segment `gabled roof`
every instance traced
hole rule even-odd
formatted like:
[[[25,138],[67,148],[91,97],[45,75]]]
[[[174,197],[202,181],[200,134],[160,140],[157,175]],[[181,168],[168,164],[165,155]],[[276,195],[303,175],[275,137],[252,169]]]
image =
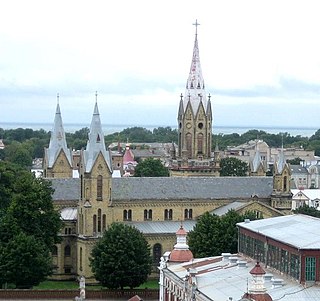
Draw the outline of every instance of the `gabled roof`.
[[[112,178],[112,202],[123,201],[137,201],[154,200],[171,201],[169,200],[182,201],[203,199],[212,200],[229,199],[246,200],[250,199],[254,196],[261,198],[269,198],[273,190],[273,177],[177,177],[131,177],[123,178]],[[49,180],[51,180],[55,189],[54,200],[67,199],[79,199],[80,195],[80,179],[58,179],[54,178]]]

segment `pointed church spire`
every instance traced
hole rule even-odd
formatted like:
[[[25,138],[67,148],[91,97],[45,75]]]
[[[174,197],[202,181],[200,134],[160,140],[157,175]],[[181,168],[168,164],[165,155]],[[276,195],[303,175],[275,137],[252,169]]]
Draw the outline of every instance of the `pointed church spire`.
[[[84,155],[85,160],[86,172],[90,172],[100,152],[101,152],[109,168],[110,172],[112,172],[112,168],[110,154],[106,150],[104,138],[104,134],[102,128],[99,111],[98,107],[97,96],[97,91],[95,95],[96,96],[96,100],[89,133],[89,137]]]
[[[196,21],[193,25],[195,25],[196,29],[194,45],[191,65],[189,74],[186,86],[184,101],[184,109],[185,111],[189,102],[190,102],[194,115],[196,114],[201,103],[202,103],[205,111],[207,111],[207,99],[205,91],[204,79],[203,79],[201,67],[199,54],[198,39],[198,35],[197,28],[200,24]]]
[[[68,149],[65,136],[64,128],[63,126],[61,114],[59,102],[59,94],[57,94],[57,103],[55,116],[54,121],[53,130],[52,128],[51,134],[48,151],[48,167],[52,167],[56,160],[61,150],[63,150],[67,158],[70,165],[71,166],[72,165],[71,158],[71,151]]]

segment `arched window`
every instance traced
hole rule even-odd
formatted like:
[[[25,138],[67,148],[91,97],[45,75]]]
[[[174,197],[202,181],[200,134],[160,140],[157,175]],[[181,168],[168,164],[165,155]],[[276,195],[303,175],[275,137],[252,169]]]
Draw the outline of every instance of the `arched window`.
[[[71,249],[69,245],[67,245],[66,247],[65,245],[64,251],[64,255],[65,257],[70,256],[71,256]]]
[[[283,188],[284,192],[287,191],[287,176],[284,176],[283,181]]]
[[[185,219],[192,219],[193,215],[192,209],[185,209],[185,214],[184,215]]]
[[[199,133],[197,137],[197,148],[198,150],[197,149],[198,154],[203,154],[203,134],[201,133]]]
[[[147,210],[148,209],[144,210],[144,220],[152,220],[152,210],[151,209]]]
[[[155,265],[159,265],[160,260],[162,255],[162,248],[161,244],[158,243],[153,246],[153,262]]]
[[[93,216],[93,233],[95,234],[97,231],[97,216],[95,213]]]
[[[124,210],[123,213],[123,220],[126,221],[131,221],[132,219],[132,210],[130,209],[128,210]]]
[[[186,136],[186,147],[188,155],[188,158],[192,158],[192,135],[189,133],[187,133]]]
[[[53,246],[52,251],[52,256],[58,256],[58,250],[57,246]]]
[[[98,233],[101,233],[101,209],[98,209],[98,228],[97,226],[98,230]]]
[[[173,213],[172,209],[165,209],[164,214],[164,219],[167,220],[172,220],[172,211]]]
[[[103,180],[101,175],[100,174],[97,178],[97,200],[102,200],[103,182],[102,180]]]
[[[102,221],[102,231],[105,231],[106,229],[106,216],[107,215],[103,214]]]

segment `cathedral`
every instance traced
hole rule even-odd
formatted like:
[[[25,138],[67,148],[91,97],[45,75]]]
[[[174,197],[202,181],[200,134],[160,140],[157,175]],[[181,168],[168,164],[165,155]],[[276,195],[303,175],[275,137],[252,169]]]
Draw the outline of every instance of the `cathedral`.
[[[55,279],[73,279],[84,275],[89,282],[95,282],[89,263],[92,248],[111,223],[119,222],[134,226],[144,234],[151,247],[155,271],[164,252],[172,250],[176,240],[176,232],[182,224],[186,231],[191,231],[198,217],[208,211],[217,214],[223,214],[232,208],[242,213],[248,210],[254,211],[259,216],[268,217],[284,215],[291,210],[290,177],[290,169],[281,153],[272,177],[267,177],[258,156],[253,160],[251,177],[219,177],[219,152],[217,148],[212,153],[212,114],[210,94],[206,95],[199,57],[198,34],[196,30],[191,67],[186,86],[185,95],[181,95],[178,110],[178,147],[171,152],[170,178],[143,178],[127,177],[113,178],[112,155],[106,147],[100,119],[97,96],[95,101],[87,144],[76,157],[67,145],[59,103],[57,105],[49,146],[45,151],[43,163],[44,177],[51,181],[54,189],[53,200],[56,208],[60,211],[64,226],[61,232],[62,241],[52,251]]]

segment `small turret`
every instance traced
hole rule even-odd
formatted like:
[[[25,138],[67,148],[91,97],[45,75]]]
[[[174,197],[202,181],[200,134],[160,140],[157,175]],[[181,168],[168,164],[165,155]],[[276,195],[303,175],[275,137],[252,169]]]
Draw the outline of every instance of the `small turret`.
[[[183,227],[182,224],[180,228],[176,233],[177,239],[177,243],[175,244],[174,249],[171,253],[169,259],[170,262],[185,262],[189,261],[193,259],[193,255],[191,251],[189,250],[189,246],[187,245],[187,241],[186,236],[187,238],[187,233]]]

